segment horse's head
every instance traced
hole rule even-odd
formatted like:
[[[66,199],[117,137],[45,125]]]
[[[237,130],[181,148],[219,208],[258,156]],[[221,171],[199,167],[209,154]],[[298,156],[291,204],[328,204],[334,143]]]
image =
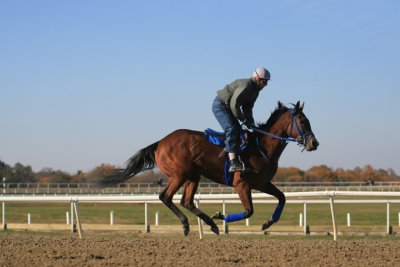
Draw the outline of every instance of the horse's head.
[[[308,151],[313,151],[317,149],[319,145],[319,143],[315,137],[314,133],[312,131],[310,123],[308,119],[304,113],[303,114],[304,103],[300,105],[300,101],[298,101],[293,108],[288,110],[290,114],[290,121],[287,125],[287,136],[297,139],[297,142],[301,145]]]
[[[278,102],[278,106],[272,113],[268,121],[264,124],[260,124],[258,129],[253,129],[260,134],[284,141],[288,142],[289,141],[297,142],[300,145],[304,147],[307,151],[311,151],[316,150],[319,145],[319,143],[312,132],[310,123],[308,119],[303,112],[304,104],[300,105],[300,100],[295,106],[294,104],[292,109],[285,106],[280,102]]]

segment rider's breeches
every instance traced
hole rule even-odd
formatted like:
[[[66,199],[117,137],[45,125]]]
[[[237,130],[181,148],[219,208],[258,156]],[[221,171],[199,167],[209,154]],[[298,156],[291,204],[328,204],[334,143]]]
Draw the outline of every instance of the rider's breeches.
[[[238,149],[240,130],[240,126],[237,119],[234,116],[230,109],[216,97],[213,102],[212,106],[212,110],[214,115],[221,126],[225,133],[226,140],[225,141],[225,151],[232,153],[237,153]]]

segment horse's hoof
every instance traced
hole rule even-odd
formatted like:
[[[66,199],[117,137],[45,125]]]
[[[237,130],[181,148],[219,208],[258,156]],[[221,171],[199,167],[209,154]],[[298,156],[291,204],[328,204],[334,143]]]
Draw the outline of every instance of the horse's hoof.
[[[185,225],[184,224],[183,229],[184,236],[187,236],[189,234],[190,230],[189,225]]]
[[[215,219],[224,220],[225,217],[221,212],[217,212],[210,218]]]
[[[211,231],[218,235],[219,235],[219,228],[216,226],[212,226],[211,229]]]
[[[267,229],[274,224],[273,223],[272,221],[266,221],[268,222],[262,225],[262,230],[266,230]]]

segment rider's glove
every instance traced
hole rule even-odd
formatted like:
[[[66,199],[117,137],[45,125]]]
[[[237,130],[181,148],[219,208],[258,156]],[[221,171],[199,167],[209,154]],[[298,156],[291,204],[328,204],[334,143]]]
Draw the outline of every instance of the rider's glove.
[[[249,132],[253,132],[253,129],[251,129],[255,126],[254,123],[249,122],[245,120],[246,121],[242,121],[241,124],[242,129]]]

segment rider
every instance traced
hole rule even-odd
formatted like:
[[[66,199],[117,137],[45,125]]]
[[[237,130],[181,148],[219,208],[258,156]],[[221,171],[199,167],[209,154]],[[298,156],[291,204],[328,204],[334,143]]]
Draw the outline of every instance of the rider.
[[[217,97],[213,100],[212,110],[215,117],[225,132],[225,146],[224,150],[228,153],[230,161],[229,172],[244,171],[244,164],[240,162],[237,156],[240,136],[240,124],[244,128],[251,129],[254,125],[254,121],[252,109],[260,91],[265,87],[270,79],[270,74],[268,70],[263,67],[260,67],[255,70],[250,78],[246,79],[238,79],[227,85],[221,90],[217,91]]]

